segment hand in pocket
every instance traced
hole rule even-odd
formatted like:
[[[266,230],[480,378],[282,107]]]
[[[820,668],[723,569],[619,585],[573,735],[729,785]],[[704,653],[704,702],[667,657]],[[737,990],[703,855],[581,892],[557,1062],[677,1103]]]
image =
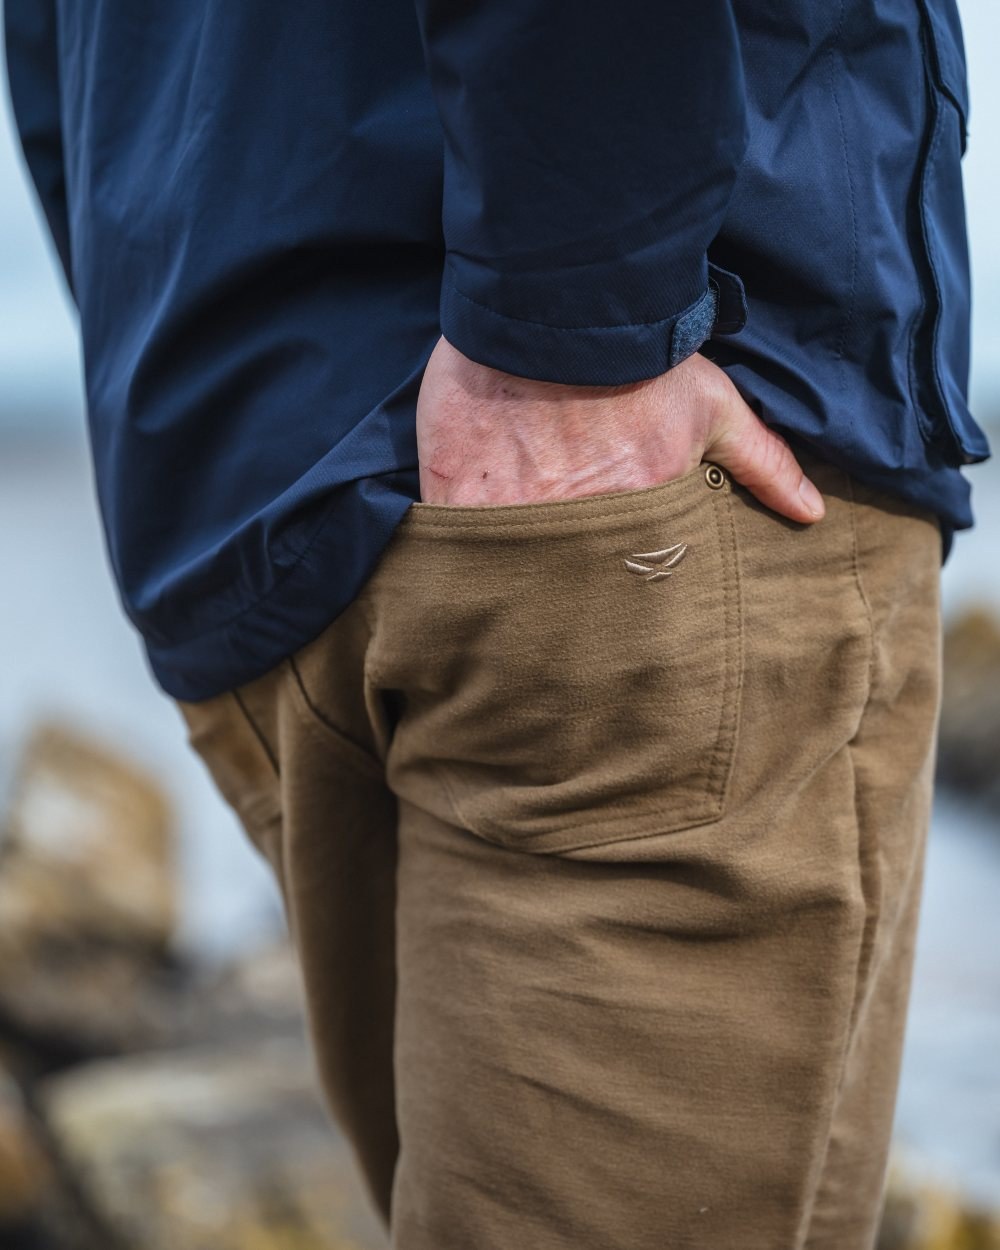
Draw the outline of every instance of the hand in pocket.
[[[720,465],[768,507],[797,522],[812,523],[824,514],[823,498],[802,471],[787,443],[752,412],[724,371],[697,352],[661,376],[617,387],[569,386],[516,377],[471,361],[442,338],[434,349],[424,373],[416,410],[421,496],[425,503],[469,506],[529,503],[640,489],[682,477],[706,458]]]

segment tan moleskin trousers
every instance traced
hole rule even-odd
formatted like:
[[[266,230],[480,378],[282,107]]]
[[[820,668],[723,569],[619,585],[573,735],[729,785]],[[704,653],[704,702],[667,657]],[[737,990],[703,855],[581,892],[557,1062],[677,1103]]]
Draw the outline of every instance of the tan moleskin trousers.
[[[652,489],[559,502],[478,508],[413,505],[359,599],[317,638],[261,678],[205,702],[181,705],[193,745],[277,874],[305,978],[312,1038],[329,1108],[354,1145],[361,1170],[398,1250],[871,1250],[876,1236],[896,1094],[921,889],[939,695],[941,535],[936,520],[807,455],[801,460],[827,498],[827,518],[810,528],[783,521],[712,465]]]

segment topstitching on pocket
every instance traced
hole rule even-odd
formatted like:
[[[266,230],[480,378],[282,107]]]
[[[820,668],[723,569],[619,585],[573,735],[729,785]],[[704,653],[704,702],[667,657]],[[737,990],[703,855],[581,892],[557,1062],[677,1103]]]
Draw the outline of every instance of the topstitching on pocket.
[[[480,509],[431,508],[406,527],[379,574],[376,661],[379,684],[400,694],[404,709],[387,759],[388,777],[396,792],[426,806],[449,801],[447,816],[483,838],[524,850],[557,851],[700,825],[721,817],[734,755],[741,679],[740,592],[728,477],[714,465],[657,488],[564,502]]]

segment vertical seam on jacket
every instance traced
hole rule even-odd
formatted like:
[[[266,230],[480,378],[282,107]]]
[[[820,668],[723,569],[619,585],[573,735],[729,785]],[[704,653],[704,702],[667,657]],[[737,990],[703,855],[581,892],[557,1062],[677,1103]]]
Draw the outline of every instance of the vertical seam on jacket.
[[[854,315],[858,259],[858,241],[855,190],[842,111],[836,85],[836,59],[844,23],[845,11],[845,1],[840,0],[838,19],[828,54],[831,98],[836,112],[848,193],[851,227],[850,285],[846,310],[840,327],[833,359],[839,361],[843,360],[847,337]]]
[[[921,27],[921,62],[923,69],[923,111],[921,117],[921,141],[913,173],[913,181],[907,199],[907,212],[912,221],[908,221],[909,234],[918,236],[917,248],[910,248],[913,272],[918,302],[906,326],[907,344],[907,385],[909,402],[916,418],[918,429],[925,441],[931,441],[928,423],[923,413],[916,361],[920,334],[929,313],[927,275],[919,273],[920,263],[914,253],[922,249],[929,270],[930,258],[924,237],[923,208],[925,174],[936,142],[937,117],[933,107],[932,86],[926,62],[925,34]]]
[[[938,146],[944,130],[945,114],[940,102],[934,94],[934,83],[929,83],[927,101],[933,119],[931,140],[921,169],[919,206],[921,238],[926,252],[928,274],[934,297],[930,326],[928,361],[931,384],[931,398],[939,408],[939,431],[931,414],[924,412],[920,403],[916,405],[918,425],[926,441],[933,446],[937,432],[948,434],[951,426],[949,406],[941,380],[938,355],[944,306],[940,274],[940,262],[936,260],[932,232],[928,226],[927,191],[925,183],[933,172]]]

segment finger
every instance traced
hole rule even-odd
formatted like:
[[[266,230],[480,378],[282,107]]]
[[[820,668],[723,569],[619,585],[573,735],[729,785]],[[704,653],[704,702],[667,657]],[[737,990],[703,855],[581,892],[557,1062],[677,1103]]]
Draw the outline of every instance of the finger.
[[[814,523],[825,515],[825,505],[821,494],[805,474],[785,440],[767,427],[745,403],[735,390],[709,433],[705,456],[730,472],[733,478],[744,486],[765,506],[797,522]]]

